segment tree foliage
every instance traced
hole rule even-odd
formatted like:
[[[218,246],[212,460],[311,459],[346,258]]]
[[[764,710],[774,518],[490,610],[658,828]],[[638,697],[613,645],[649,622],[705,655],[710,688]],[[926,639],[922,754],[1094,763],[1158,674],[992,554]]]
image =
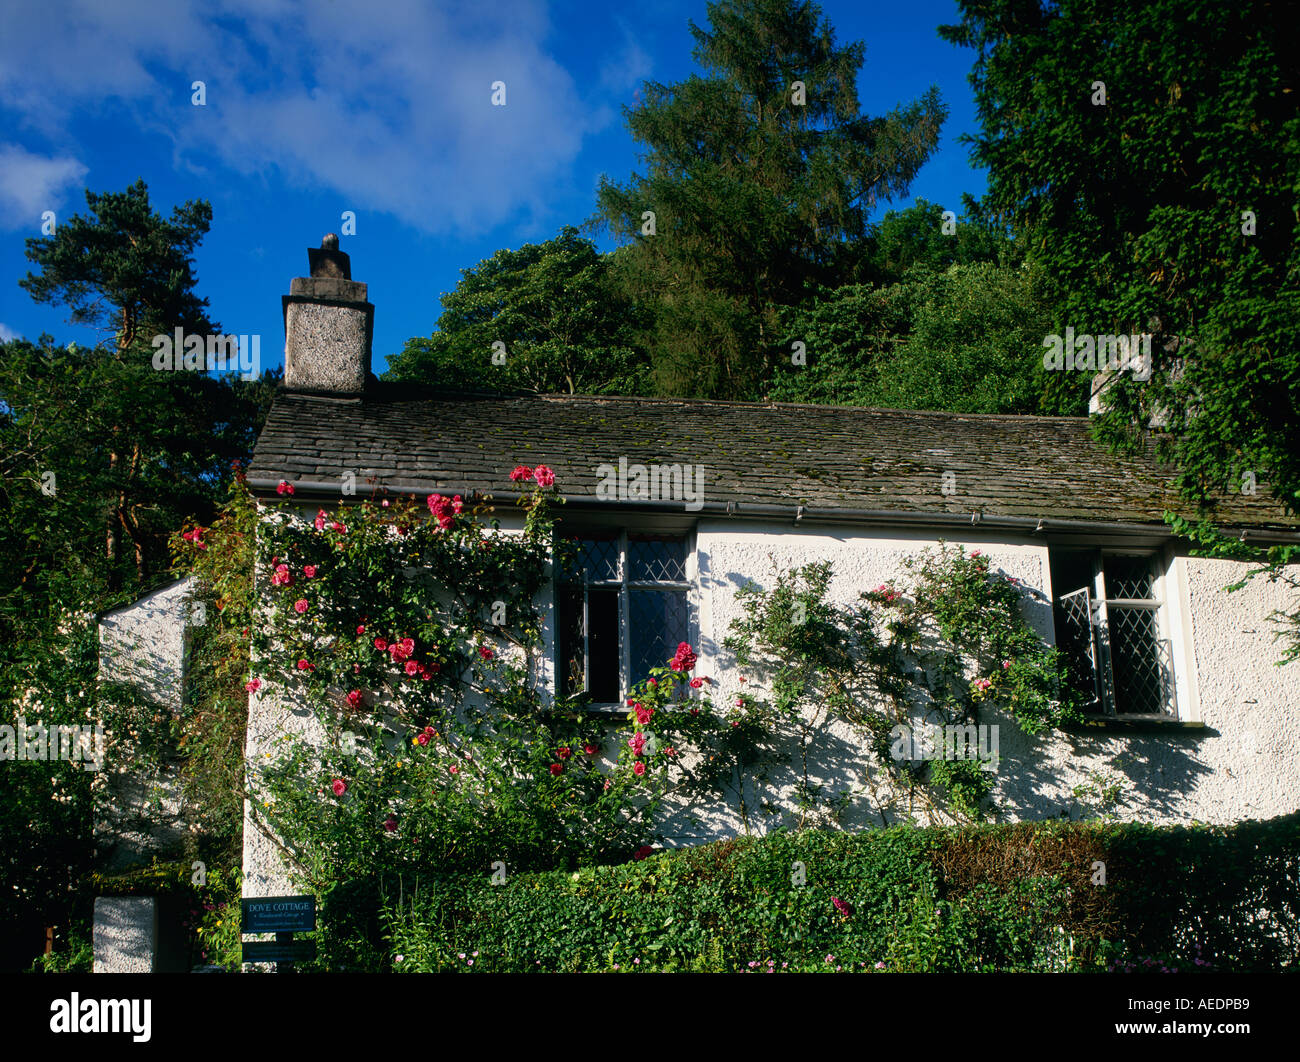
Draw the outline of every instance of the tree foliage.
[[[484,386],[550,393],[641,394],[646,384],[645,357],[634,345],[633,327],[638,310],[611,281],[609,260],[569,225],[557,237],[540,244],[527,244],[515,251],[503,250],[464,271],[456,290],[443,296],[443,311],[433,336],[412,339],[391,362],[388,378],[462,387]]]
[[[1243,472],[1253,471],[1292,512],[1300,511],[1300,195],[1294,176],[1300,168],[1300,70],[1287,6],[1266,1],[1192,6],[1172,0],[1120,6],[1095,0],[962,0],[960,23],[940,29],[947,40],[976,49],[973,81],[983,129],[971,139],[975,161],[989,168],[989,204],[1014,219],[1060,300],[1058,334],[1069,324],[1080,334],[1153,333],[1154,373],[1147,384],[1125,373],[1113,389],[1112,410],[1101,421],[1109,442],[1133,443],[1161,407],[1170,414],[1161,441],[1189,501],[1204,502],[1209,492],[1240,488]]]
[[[704,397],[756,398],[770,375],[779,308],[798,303],[818,285],[835,285],[851,271],[869,212],[879,200],[901,195],[935,146],[945,112],[936,89],[880,118],[861,115],[855,83],[865,52],[861,42],[840,47],[817,5],[786,0],[722,0],[708,5],[709,28],[691,25],[696,59],[706,72],[672,85],[647,83],[642,104],[624,111],[631,136],[646,147],[646,170],[621,185],[602,177],[594,223],[631,242],[619,260],[620,275],[632,296],[652,309],[655,317],[646,337],[660,391]]]

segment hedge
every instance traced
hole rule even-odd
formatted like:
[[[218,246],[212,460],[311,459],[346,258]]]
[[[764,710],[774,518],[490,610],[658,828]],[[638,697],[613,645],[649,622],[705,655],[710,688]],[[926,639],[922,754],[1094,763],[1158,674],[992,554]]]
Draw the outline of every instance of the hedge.
[[[506,875],[427,874],[415,879],[343,883],[322,906],[321,967],[435,971],[810,971],[1021,971],[1135,969],[1265,971],[1300,968],[1300,815],[1227,827],[1127,824],[1027,823],[954,829],[899,827],[858,834],[825,831],[783,832],[658,853],[638,862],[568,871]]]

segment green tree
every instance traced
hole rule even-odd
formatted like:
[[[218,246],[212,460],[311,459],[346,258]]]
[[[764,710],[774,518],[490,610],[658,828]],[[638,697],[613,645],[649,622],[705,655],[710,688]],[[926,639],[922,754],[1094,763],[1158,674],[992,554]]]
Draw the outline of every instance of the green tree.
[[[385,378],[464,387],[484,386],[550,393],[633,394],[644,393],[646,357],[633,345],[637,309],[611,281],[609,257],[602,255],[570,225],[553,240],[502,251],[464,271],[456,290],[445,295],[437,331],[430,337],[413,338],[391,362]]]
[[[879,200],[901,195],[936,144],[945,112],[936,89],[880,118],[860,114],[855,81],[865,53],[861,43],[840,47],[816,4],[791,0],[721,0],[708,4],[708,30],[691,23],[695,58],[706,73],[675,84],[647,83],[641,105],[623,111],[633,138],[646,147],[645,170],[621,186],[602,176],[593,223],[631,241],[618,261],[620,278],[634,299],[648,306],[655,316],[646,337],[660,391],[706,397],[745,398],[762,394],[774,362],[780,307],[795,305],[819,286],[835,286],[851,272],[867,230],[866,217]]]
[[[976,49],[973,81],[983,129],[972,139],[974,160],[989,169],[989,205],[1015,220],[1059,300],[1058,329],[1094,334],[1151,333],[1155,365],[1149,382],[1122,373],[1100,425],[1112,444],[1135,444],[1158,409],[1169,412],[1160,440],[1189,502],[1204,503],[1211,492],[1239,489],[1245,472],[1254,472],[1292,513],[1300,508],[1300,194],[1295,177],[1300,170],[1300,65],[1287,6],[1261,0],[1211,6],[1167,0],[1125,6],[1091,0],[962,0],[960,24],[940,28],[945,39]]]
[[[28,240],[26,255],[41,270],[18,282],[36,301],[66,304],[73,322],[100,325],[113,331],[113,345],[58,348],[46,336],[35,345],[18,340],[8,344],[0,371],[0,396],[8,410],[0,427],[5,433],[5,521],[16,535],[41,528],[41,518],[29,520],[34,500],[41,511],[75,502],[76,517],[96,520],[109,586],[140,580],[168,567],[164,537],[190,514],[210,514],[232,460],[247,458],[271,399],[273,376],[250,382],[198,372],[160,372],[153,367],[153,335],[216,334],[220,329],[207,315],[207,300],[197,296],[191,254],[208,229],[212,210],[206,202],[188,202],[167,221],[152,210],[143,181],[119,193],[86,193],[89,216],[73,215],[49,238]],[[85,526],[61,544],[35,535],[31,543],[38,548],[72,547],[89,562]],[[54,493],[40,491],[45,473],[53,473]],[[33,555],[18,570],[31,568]]]
[[[1051,327],[1052,311],[1042,292],[1041,279],[1033,269],[983,262],[953,265],[939,273],[922,264],[913,264],[901,281],[880,288],[849,284],[792,311],[786,317],[787,343],[804,342],[807,365],[788,363],[777,374],[769,397],[779,400],[976,413],[1031,414],[1080,414],[1085,411],[1078,397],[1043,391],[1041,337]]]
[[[1289,7],[1266,0],[1212,6],[1167,0],[1124,6],[1094,0],[961,0],[962,21],[939,30],[946,39],[977,51],[972,77],[983,129],[971,141],[975,160],[989,169],[988,205],[1025,234],[1032,258],[1044,267],[1058,305],[1057,335],[1068,325],[1085,334],[1150,333],[1153,359],[1149,381],[1123,372],[1107,393],[1109,409],[1097,419],[1100,438],[1116,448],[1136,447],[1155,421],[1159,453],[1173,464],[1192,521],[1167,513],[1174,527],[1217,555],[1242,556],[1241,543],[1228,543],[1213,530],[1213,494],[1239,491],[1245,483],[1266,484],[1285,511],[1300,513],[1300,145],[1300,65]],[[1297,586],[1295,546],[1251,553],[1266,563],[1257,571]],[[1279,615],[1288,647],[1282,661],[1300,659],[1300,610]],[[1078,391],[1082,382],[1057,372],[1057,388]]]
[[[120,193],[86,196],[92,214],[67,219],[53,238],[28,241],[27,255],[40,269],[20,283],[39,301],[66,304],[74,320],[112,330],[115,340],[92,347],[58,346],[50,335],[0,344],[0,568],[10,577],[0,582],[0,723],[13,725],[21,715],[48,724],[103,725],[113,735],[159,728],[151,708],[140,715],[121,691],[103,691],[98,680],[97,615],[163,580],[171,568],[166,539],[190,517],[209,515],[234,460],[246,460],[274,390],[273,374],[248,382],[193,372],[155,371],[151,335],[217,331],[197,293],[190,255],[208,226],[208,204],[189,203],[166,222],[150,209],[142,182]],[[30,964],[40,926],[88,920],[86,875],[93,855],[90,775],[73,762],[41,761],[6,764],[0,774],[0,850],[14,855],[0,861],[0,920],[13,927],[18,953],[0,959],[6,966]]]
[[[961,218],[945,219],[943,206],[920,198],[911,206],[900,211],[889,211],[871,230],[864,272],[878,283],[899,281],[912,266],[921,265],[940,273],[951,266],[986,262],[1007,265],[1018,265],[1023,259],[1023,247],[1011,240],[1009,233],[986,218],[979,203],[966,194]]]

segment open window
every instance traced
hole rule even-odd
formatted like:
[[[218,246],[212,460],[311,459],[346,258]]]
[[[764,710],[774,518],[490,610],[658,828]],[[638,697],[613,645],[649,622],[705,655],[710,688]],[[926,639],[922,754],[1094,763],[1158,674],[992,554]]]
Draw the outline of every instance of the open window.
[[[1175,670],[1162,577],[1153,554],[1075,548],[1050,550],[1056,642],[1067,658],[1074,683],[1091,698],[1087,711],[1100,716],[1163,719],[1177,719]]]
[[[631,685],[647,676],[650,668],[666,665],[680,642],[691,640],[690,589],[688,578],[688,535],[613,531],[585,534],[568,539],[571,562],[560,569],[557,579],[558,644],[558,693],[562,698],[587,693],[593,705],[621,705]]]

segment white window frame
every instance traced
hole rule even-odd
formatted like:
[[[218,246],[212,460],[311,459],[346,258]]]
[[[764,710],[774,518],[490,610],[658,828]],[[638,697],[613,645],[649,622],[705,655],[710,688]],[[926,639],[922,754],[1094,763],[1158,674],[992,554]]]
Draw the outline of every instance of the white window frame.
[[[1187,721],[1195,703],[1186,659],[1187,643],[1186,629],[1182,621],[1185,594],[1171,558],[1154,549],[1077,543],[1049,546],[1049,554],[1070,552],[1087,554],[1092,570],[1092,581],[1087,586],[1091,600],[1091,652],[1100,705],[1100,711],[1088,713],[1090,718],[1119,721]],[[1167,646],[1172,669],[1170,694],[1173,698],[1172,713],[1138,713],[1117,711],[1109,606],[1146,609],[1155,612],[1157,641]],[[1111,556],[1137,557],[1146,561],[1152,577],[1151,599],[1125,599],[1108,597],[1105,575],[1105,558]],[[1105,632],[1108,649],[1104,659],[1100,647],[1099,634]],[[1062,596],[1053,586],[1052,594],[1055,626],[1055,606]]]

